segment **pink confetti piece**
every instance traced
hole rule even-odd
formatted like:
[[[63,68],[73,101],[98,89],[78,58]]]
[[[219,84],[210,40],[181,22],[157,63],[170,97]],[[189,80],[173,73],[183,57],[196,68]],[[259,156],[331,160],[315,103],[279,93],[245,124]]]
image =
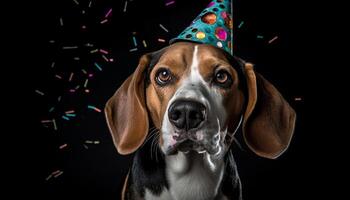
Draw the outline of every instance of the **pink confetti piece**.
[[[54,178],[56,178],[62,175],[63,173],[63,171],[60,171],[58,174],[54,175]]]
[[[99,51],[104,54],[109,54],[109,52],[107,50],[101,49]]]
[[[65,144],[62,144],[64,145],[59,146],[59,149],[63,149],[67,147],[69,145]]]
[[[165,40],[164,39],[158,38],[159,43],[160,42],[163,42],[164,44]]]
[[[164,5],[169,6],[175,3],[175,1],[171,1],[169,2],[168,2]]]
[[[75,113],[75,111],[74,110],[70,110],[68,111],[64,112],[67,114]]]
[[[112,8],[111,7],[105,15],[105,19],[106,17],[107,19],[112,12]]]
[[[295,97],[294,100],[297,101],[302,101],[302,97]]]
[[[279,38],[277,37],[279,36],[276,36],[267,42],[270,44]]]

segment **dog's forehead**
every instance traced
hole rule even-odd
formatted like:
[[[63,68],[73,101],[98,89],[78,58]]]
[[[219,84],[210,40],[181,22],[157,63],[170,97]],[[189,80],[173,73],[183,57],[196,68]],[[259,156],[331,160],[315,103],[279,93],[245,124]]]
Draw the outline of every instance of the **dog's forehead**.
[[[204,44],[200,44],[189,42],[179,42],[169,46],[163,53],[160,57],[158,63],[166,64],[170,67],[177,67],[180,63],[181,67],[189,68],[193,61],[195,47],[197,47],[196,56],[200,65],[205,65],[207,62],[219,60],[223,61],[228,62],[224,52],[217,48],[210,45]]]

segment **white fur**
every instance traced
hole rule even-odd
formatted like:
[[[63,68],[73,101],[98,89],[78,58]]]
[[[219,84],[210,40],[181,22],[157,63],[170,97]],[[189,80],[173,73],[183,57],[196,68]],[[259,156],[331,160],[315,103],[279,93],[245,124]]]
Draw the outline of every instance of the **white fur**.
[[[222,96],[215,88],[211,88],[199,73],[198,44],[194,48],[189,76],[185,79],[168,103],[161,127],[163,142],[161,149],[164,153],[174,142],[173,136],[175,132],[168,118],[168,110],[170,105],[176,100],[180,98],[194,99],[205,105],[213,118],[206,125],[209,129],[199,130],[196,134],[198,138],[203,139],[205,131],[210,131],[218,149],[215,155],[209,155],[206,151],[196,152],[191,151],[190,153],[179,152],[175,155],[165,156],[166,166],[166,175],[169,185],[169,190],[165,189],[159,197],[153,196],[150,192],[146,190],[146,200],[203,200],[226,199],[219,190],[225,166],[223,160],[224,151],[223,142],[227,130],[221,131],[224,126],[220,124],[220,120],[223,122],[225,115],[222,103]],[[210,101],[204,96],[200,90],[196,89],[200,87],[205,88],[210,95]],[[221,115],[221,119],[217,115]]]

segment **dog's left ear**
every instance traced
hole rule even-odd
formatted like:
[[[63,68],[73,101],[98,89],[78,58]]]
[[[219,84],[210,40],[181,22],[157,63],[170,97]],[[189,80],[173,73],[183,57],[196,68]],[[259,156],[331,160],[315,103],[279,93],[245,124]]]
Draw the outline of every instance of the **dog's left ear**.
[[[150,53],[142,56],[134,73],[130,76],[107,102],[105,108],[105,114],[110,132],[111,132],[114,143],[119,153],[124,155],[134,152],[143,142],[148,132],[149,125],[148,122],[148,115],[145,102],[145,77],[144,73],[150,63],[151,57]]]
[[[294,129],[296,116],[295,112],[274,86],[261,75],[254,71],[253,65],[249,63],[244,63],[244,71],[247,83],[248,95],[248,101],[246,111],[244,117],[243,129],[245,141],[250,148],[252,150],[258,155],[267,158],[273,159],[279,156],[288,148]]]

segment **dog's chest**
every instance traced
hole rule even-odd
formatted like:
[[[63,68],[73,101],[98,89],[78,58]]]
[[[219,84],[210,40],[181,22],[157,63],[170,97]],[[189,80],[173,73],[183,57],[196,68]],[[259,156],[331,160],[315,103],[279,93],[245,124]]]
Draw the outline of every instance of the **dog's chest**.
[[[169,185],[169,189],[164,189],[161,195],[157,197],[150,192],[146,190],[145,200],[150,200],[204,200],[225,199],[219,197],[223,194],[220,193],[219,188],[222,178],[224,170],[223,162],[214,163],[215,167],[213,170],[210,166],[205,155],[203,154],[187,154],[179,153],[173,156],[168,156],[166,159],[166,175]]]

